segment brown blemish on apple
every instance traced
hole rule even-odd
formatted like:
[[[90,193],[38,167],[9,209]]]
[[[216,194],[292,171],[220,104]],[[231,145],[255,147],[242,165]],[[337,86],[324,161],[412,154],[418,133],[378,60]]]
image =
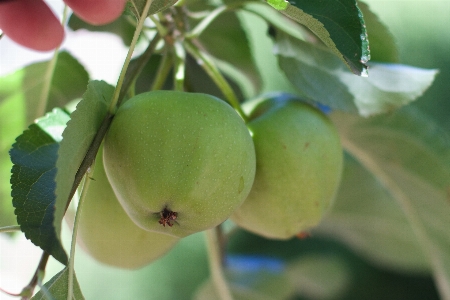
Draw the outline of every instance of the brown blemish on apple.
[[[177,212],[174,212],[166,207],[159,213],[160,215],[159,224],[163,225],[165,228],[166,224],[170,227],[174,226],[173,225],[173,223],[177,218]]]
[[[306,142],[304,145],[304,149],[307,149],[309,147],[310,143],[311,142]]]
[[[300,232],[295,236],[299,239],[305,239],[309,237],[310,237],[310,233],[303,231],[301,232]]]

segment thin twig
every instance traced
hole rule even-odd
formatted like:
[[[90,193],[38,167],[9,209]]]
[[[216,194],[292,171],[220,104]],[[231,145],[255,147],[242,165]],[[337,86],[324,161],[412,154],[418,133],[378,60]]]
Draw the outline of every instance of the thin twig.
[[[0,229],[0,233],[12,232],[21,231],[20,225],[11,225],[13,226],[9,226],[1,227]]]

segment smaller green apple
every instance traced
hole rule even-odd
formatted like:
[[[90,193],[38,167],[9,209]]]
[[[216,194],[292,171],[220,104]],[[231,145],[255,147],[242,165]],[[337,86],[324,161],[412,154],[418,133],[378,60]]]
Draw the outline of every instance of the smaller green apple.
[[[308,104],[286,94],[282,94],[262,101],[251,112],[248,126],[253,134],[257,162],[255,179],[251,192],[242,206],[232,215],[231,219],[240,226],[250,231],[269,238],[282,239],[290,238],[317,225],[333,201],[340,182],[343,160],[343,152],[338,133],[330,120],[322,112]]]
[[[78,242],[92,257],[98,261],[109,265],[127,269],[134,269],[142,267],[148,264],[162,256],[166,253],[176,244],[179,239],[168,235],[145,231],[132,222],[121,206],[116,197],[106,176],[103,164],[102,153],[101,147],[95,163],[95,169],[92,180],[89,185],[86,197],[83,203],[78,234]]]

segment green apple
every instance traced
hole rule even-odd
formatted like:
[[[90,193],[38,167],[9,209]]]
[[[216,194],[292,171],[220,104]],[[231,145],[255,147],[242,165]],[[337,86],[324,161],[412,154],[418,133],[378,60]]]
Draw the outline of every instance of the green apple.
[[[116,197],[106,176],[103,165],[102,153],[100,150],[95,163],[95,170],[86,195],[82,208],[77,242],[96,260],[109,265],[129,269],[133,269],[142,267],[157,259],[166,253],[176,244],[179,239],[168,235],[145,231],[132,222],[121,206]]]
[[[120,202],[127,213],[134,222],[144,229],[180,237],[211,228],[223,222],[243,203],[251,188],[254,178],[256,161],[253,143],[248,129],[240,116],[226,103],[219,99],[209,95],[171,91],[157,91],[140,94],[130,99],[119,108],[105,137],[104,162],[107,175]]]
[[[242,206],[232,215],[231,219],[240,226],[250,231],[268,238],[287,239],[318,224],[322,217],[333,201],[340,182],[343,160],[343,152],[338,134],[332,123],[322,112],[308,104],[288,95],[283,94],[262,101],[252,111],[248,125],[253,135],[257,161],[255,180],[251,192]]]

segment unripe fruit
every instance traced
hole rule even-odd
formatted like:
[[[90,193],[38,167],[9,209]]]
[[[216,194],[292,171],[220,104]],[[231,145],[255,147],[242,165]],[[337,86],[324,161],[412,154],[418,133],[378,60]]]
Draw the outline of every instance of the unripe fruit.
[[[343,153],[338,134],[330,120],[321,112],[310,105],[288,96],[283,95],[276,98],[268,99],[262,102],[253,110],[248,125],[253,134],[257,161],[255,180],[251,192],[242,206],[232,215],[231,219],[240,226],[250,231],[269,238],[287,239],[318,224],[324,213],[330,206],[337,190],[342,172]]]
[[[104,170],[102,158],[101,148],[95,163],[95,169],[92,180],[89,185],[86,197],[83,203],[78,234],[78,241],[82,247],[95,259],[103,263],[121,268],[132,269],[143,267],[166,253],[176,244],[179,239],[175,237],[157,233],[145,231],[132,222],[119,203],[109,183]]]
[[[240,116],[226,103],[210,95],[169,91],[157,91],[138,95],[124,103],[118,110],[105,139],[104,160],[107,175],[120,202],[132,220],[144,229],[181,237],[216,226],[226,220],[236,208],[240,206],[248,194],[253,182],[255,170],[255,156],[253,143],[249,132]]]

